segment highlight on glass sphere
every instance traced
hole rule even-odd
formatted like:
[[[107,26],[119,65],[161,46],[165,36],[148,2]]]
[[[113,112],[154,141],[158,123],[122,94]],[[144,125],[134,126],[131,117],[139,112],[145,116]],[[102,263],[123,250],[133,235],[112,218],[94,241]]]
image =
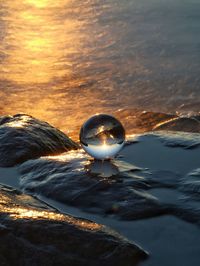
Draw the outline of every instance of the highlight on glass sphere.
[[[110,115],[104,114],[98,114],[88,119],[83,125],[80,131],[80,141],[83,148],[89,155],[96,159],[101,160],[110,159],[116,156],[116,155],[122,148],[124,144],[125,140],[125,131],[121,123],[114,117]]]

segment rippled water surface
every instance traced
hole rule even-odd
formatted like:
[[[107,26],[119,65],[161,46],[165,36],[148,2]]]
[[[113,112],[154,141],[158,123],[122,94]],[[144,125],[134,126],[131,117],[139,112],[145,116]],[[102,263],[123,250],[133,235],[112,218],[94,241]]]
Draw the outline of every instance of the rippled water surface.
[[[134,115],[134,108],[157,111],[170,112],[195,112],[199,111],[200,95],[199,91],[200,77],[200,0],[86,0],[88,1],[74,0],[2,0],[0,4],[0,115],[9,113],[13,114],[20,112],[28,113],[48,121],[71,135],[76,135],[82,122],[91,115],[101,112],[105,113],[118,114],[123,110],[122,121]]]

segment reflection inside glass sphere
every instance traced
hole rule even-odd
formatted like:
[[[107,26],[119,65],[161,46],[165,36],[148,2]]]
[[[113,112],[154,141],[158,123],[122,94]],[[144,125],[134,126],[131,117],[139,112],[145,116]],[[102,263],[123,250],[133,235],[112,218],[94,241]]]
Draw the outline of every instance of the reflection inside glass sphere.
[[[105,160],[106,161],[94,160],[88,165],[87,166],[87,171],[88,171],[93,174],[103,177],[109,177],[116,176],[119,172],[119,170],[117,166],[111,161]]]
[[[112,158],[120,151],[124,144],[125,140],[125,131],[121,123],[117,119],[112,116],[105,114],[100,114],[92,117],[84,123],[81,129],[80,134],[80,141],[83,148],[87,153],[96,159],[103,160]]]

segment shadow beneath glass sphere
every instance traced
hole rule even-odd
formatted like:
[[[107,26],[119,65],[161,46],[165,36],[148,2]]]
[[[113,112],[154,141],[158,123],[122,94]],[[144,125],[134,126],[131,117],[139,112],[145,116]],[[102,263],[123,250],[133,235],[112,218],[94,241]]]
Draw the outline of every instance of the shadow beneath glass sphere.
[[[86,167],[88,172],[92,174],[95,174],[102,177],[108,177],[115,176],[119,174],[119,170],[117,166],[111,161],[113,160],[93,160]]]

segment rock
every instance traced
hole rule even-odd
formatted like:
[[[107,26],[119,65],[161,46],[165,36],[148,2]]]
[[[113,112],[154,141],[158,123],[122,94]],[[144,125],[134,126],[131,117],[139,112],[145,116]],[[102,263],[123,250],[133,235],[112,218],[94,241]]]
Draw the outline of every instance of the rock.
[[[94,266],[107,265],[112,266],[137,265],[139,262],[147,257],[147,253],[134,244],[129,242],[116,233],[103,226],[85,219],[75,218],[71,216],[61,214],[56,211],[51,209],[45,204],[40,202],[36,203],[37,200],[27,195],[1,187],[0,192],[0,257],[1,265],[10,266],[10,265],[17,266],[36,266],[75,265],[79,266],[88,265]]]
[[[177,131],[194,132],[200,132],[200,121],[194,117],[176,117],[178,118],[174,118],[156,125],[153,129],[154,130],[162,130]]]
[[[9,228],[8,228],[4,225],[0,224],[0,236],[2,236],[8,233],[9,232],[10,232]]]
[[[139,133],[140,133],[153,130],[156,126],[170,120],[178,117],[177,115],[161,113],[157,112],[152,112],[142,111],[134,108],[132,109],[128,108],[130,109],[121,109],[117,112],[115,113],[116,117],[123,121],[123,125],[124,125],[128,133],[128,134]]]
[[[182,132],[172,132],[166,131],[168,132],[157,132],[149,135],[152,135],[159,138],[165,146],[178,148],[190,149],[194,149],[199,147],[200,145],[200,134],[196,133],[190,134],[192,133]]]
[[[200,200],[200,168],[196,169],[195,169],[182,178],[181,187],[180,185],[180,190],[186,192],[189,198],[190,195],[190,197],[195,199],[196,198]]]
[[[23,114],[19,114],[12,116],[6,116],[0,117],[0,167],[4,167],[13,166],[19,163],[21,163],[29,159],[36,158],[46,155],[58,154],[72,149],[75,149],[79,146],[71,140],[63,133],[57,129],[53,127],[47,123],[34,118],[31,116]]]
[[[145,177],[145,169],[131,168],[130,169],[126,166],[117,173],[115,167],[111,163],[111,169],[114,169],[114,175],[110,177],[103,176],[97,173],[90,172],[90,168],[95,169],[93,160],[88,166],[89,159],[81,150],[69,152],[60,156],[44,157],[39,159],[27,161],[19,167],[21,178],[20,182],[21,188],[30,193],[43,195],[45,196],[70,205],[75,206],[87,212],[101,214],[101,215],[110,214],[114,215],[118,218],[129,220],[154,216],[156,215],[163,214],[166,209],[153,197],[147,191],[149,187],[148,181]]]
[[[77,149],[78,145],[70,139],[62,132],[43,121],[37,119],[25,114],[18,114],[13,116],[4,116],[0,117],[0,167],[7,167],[16,165],[25,161],[47,155],[55,155],[73,149]],[[133,121],[128,120],[135,132],[151,130],[174,130],[194,132],[200,132],[200,121],[198,116],[195,116],[187,118],[180,117],[173,115],[169,115],[160,113],[148,112],[138,112],[136,117],[131,118]]]
[[[115,219],[131,220],[142,219],[166,214],[175,215],[183,220],[192,222],[196,224],[200,224],[198,221],[200,216],[199,205],[200,200],[199,193],[200,189],[199,174],[199,169],[184,178],[183,172],[174,169],[174,164],[172,169],[167,170],[163,169],[159,170],[159,152],[155,160],[155,167],[158,163],[158,169],[143,169],[116,159],[111,162],[107,161],[103,163],[92,161],[80,150],[76,150],[57,156],[45,157],[25,162],[18,168],[21,175],[20,182],[21,188],[30,193],[42,195],[63,203],[76,207],[86,212],[98,214],[103,216],[108,215]],[[138,139],[139,143],[150,138],[154,138],[156,148],[163,147],[169,154],[170,150],[174,151],[173,147],[178,147],[179,152],[172,156],[172,160],[182,163],[177,156],[181,156],[181,149],[185,151],[184,158],[191,155],[191,149],[195,149],[197,155],[200,139],[199,134],[179,133],[174,132],[166,133],[155,132],[146,135]],[[123,149],[131,149],[131,145],[141,145],[139,144],[130,144]],[[149,152],[144,155],[149,157]],[[183,164],[188,162],[184,159]],[[128,156],[132,154],[127,151]],[[193,165],[192,159],[190,162]]]
[[[136,122],[136,126],[139,128],[145,128],[145,131],[150,131],[154,129],[157,125],[162,124],[167,122],[165,121],[172,121],[177,118],[177,115],[168,114],[155,112],[141,112],[137,117]]]
[[[130,134],[137,133],[141,133],[151,131],[163,130],[176,131],[180,131],[198,133],[200,132],[200,116],[192,114],[187,116],[180,116],[176,114],[169,114],[157,112],[151,112],[145,111],[141,112],[140,110],[134,108],[132,109],[121,109],[115,113],[116,117],[123,121],[123,123],[129,135]]]

